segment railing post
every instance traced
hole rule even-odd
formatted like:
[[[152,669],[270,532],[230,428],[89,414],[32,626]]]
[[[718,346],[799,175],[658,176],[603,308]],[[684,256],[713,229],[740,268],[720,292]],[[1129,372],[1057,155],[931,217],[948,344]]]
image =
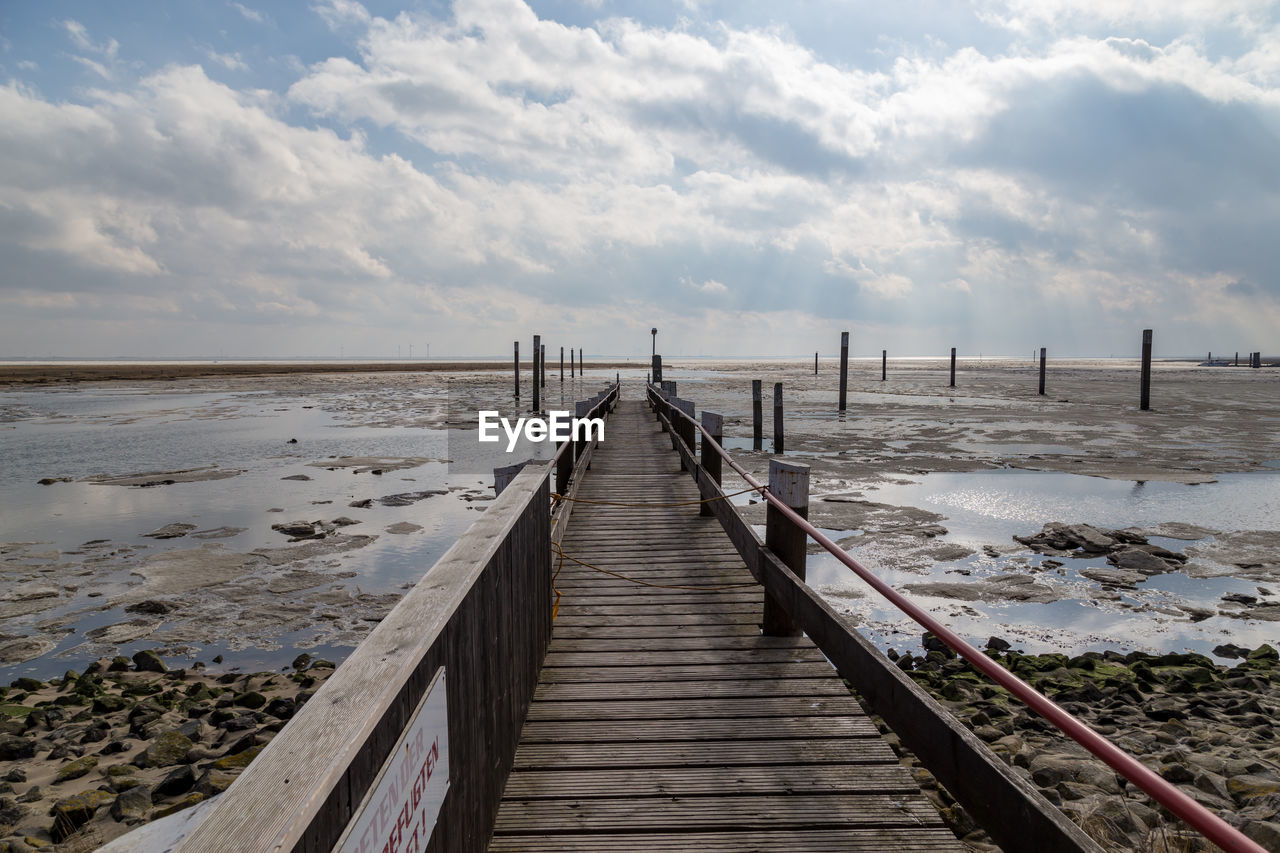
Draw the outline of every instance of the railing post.
[[[1140,378],[1140,410],[1145,411],[1150,409],[1150,389],[1151,371],[1152,339],[1153,333],[1151,329],[1143,330],[1142,337],[1141,369]]]
[[[780,382],[774,384],[773,403],[774,453],[779,454],[784,453],[783,401],[782,386]]]
[[[1047,350],[1044,346],[1040,348],[1039,373],[1039,395],[1045,395],[1046,363]]]
[[[528,464],[528,460],[511,465],[500,467],[493,469],[494,475],[494,480],[495,496],[501,495],[506,488],[524,468]]]
[[[533,394],[532,403],[532,411],[536,412],[540,411],[540,391],[539,372],[540,358],[543,350],[540,341],[540,335],[533,335],[533,348],[532,357],[533,361],[532,384],[532,390]]]
[[[693,421],[676,415],[677,420],[673,421],[674,432],[687,446],[691,453],[695,452],[694,431]],[[694,418],[695,408],[693,401],[676,398],[673,402],[675,407],[690,418]],[[685,460],[681,455],[681,471],[688,470]]]
[[[556,468],[556,492],[562,495],[566,494],[574,463],[573,448],[567,448],[559,455]],[[563,442],[562,447],[569,444],[572,440],[570,436]]]
[[[802,582],[805,578],[805,564],[807,549],[806,533],[770,503],[767,507],[765,544]],[[809,466],[771,458],[769,470],[769,489],[772,494],[807,520],[809,500]],[[766,593],[761,631],[768,636],[798,636],[802,631],[778,602]]]
[[[700,464],[704,474],[717,484],[722,483],[722,459],[720,455],[711,445],[711,440],[720,445],[723,439],[723,415],[704,410],[701,414],[701,423],[706,432],[701,436]],[[700,516],[712,516],[713,512],[709,503],[700,504]],[[709,440],[706,433],[710,433],[711,438]]]
[[[586,441],[581,438],[574,440],[574,453],[575,461],[582,459],[586,449]],[[575,418],[585,418],[589,410],[589,403],[586,401],[577,401],[575,404]]]
[[[849,348],[849,331],[841,332],[840,361],[839,409],[840,413],[846,411],[847,403],[848,352]]]
[[[752,402],[753,424],[753,450],[758,451],[762,450],[762,380],[752,380]]]

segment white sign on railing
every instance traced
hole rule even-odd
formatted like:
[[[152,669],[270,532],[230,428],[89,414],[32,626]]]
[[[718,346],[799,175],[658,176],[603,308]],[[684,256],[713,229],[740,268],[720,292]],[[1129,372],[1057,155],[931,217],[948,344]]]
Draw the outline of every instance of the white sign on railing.
[[[447,705],[444,670],[441,666],[417,707],[411,720],[334,850],[343,853],[418,853],[426,849],[449,785]]]

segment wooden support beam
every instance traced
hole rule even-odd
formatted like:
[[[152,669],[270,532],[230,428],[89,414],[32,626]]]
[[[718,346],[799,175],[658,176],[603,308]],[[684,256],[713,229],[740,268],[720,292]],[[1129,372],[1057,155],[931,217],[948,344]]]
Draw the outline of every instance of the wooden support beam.
[[[807,535],[770,503],[766,512],[766,547],[802,581],[805,576],[805,565],[807,550]],[[809,466],[771,458],[769,470],[769,491],[807,520],[809,503]],[[761,631],[768,636],[797,636],[802,632],[785,607],[771,596],[766,594]]]

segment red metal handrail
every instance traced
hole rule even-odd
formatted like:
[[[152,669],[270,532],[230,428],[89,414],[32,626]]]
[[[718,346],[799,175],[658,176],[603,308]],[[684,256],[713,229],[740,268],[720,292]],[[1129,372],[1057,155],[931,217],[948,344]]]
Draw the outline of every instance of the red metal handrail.
[[[1117,746],[949,629],[871,572],[808,521],[775,496],[735,461],[700,423],[673,405],[669,410],[692,422],[719,455],[775,508],[898,608],[940,639],[972,665],[1015,696],[1056,727],[1228,853],[1266,853],[1265,849]],[[648,390],[657,396],[651,384]]]

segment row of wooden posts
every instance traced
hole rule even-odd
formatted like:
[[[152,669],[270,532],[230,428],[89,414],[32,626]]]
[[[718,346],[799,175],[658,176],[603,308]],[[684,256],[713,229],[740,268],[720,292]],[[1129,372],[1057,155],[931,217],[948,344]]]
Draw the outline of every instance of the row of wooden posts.
[[[533,354],[532,411],[541,411],[540,389],[546,387],[546,347],[541,341],[541,335],[533,335]],[[574,349],[569,348],[569,373],[571,380],[578,374],[585,376],[585,364],[582,347],[577,350],[578,356],[576,367],[574,360]],[[514,341],[514,397],[520,399],[520,368],[519,341]],[[565,349],[562,345],[560,349],[560,382],[565,380]]]

